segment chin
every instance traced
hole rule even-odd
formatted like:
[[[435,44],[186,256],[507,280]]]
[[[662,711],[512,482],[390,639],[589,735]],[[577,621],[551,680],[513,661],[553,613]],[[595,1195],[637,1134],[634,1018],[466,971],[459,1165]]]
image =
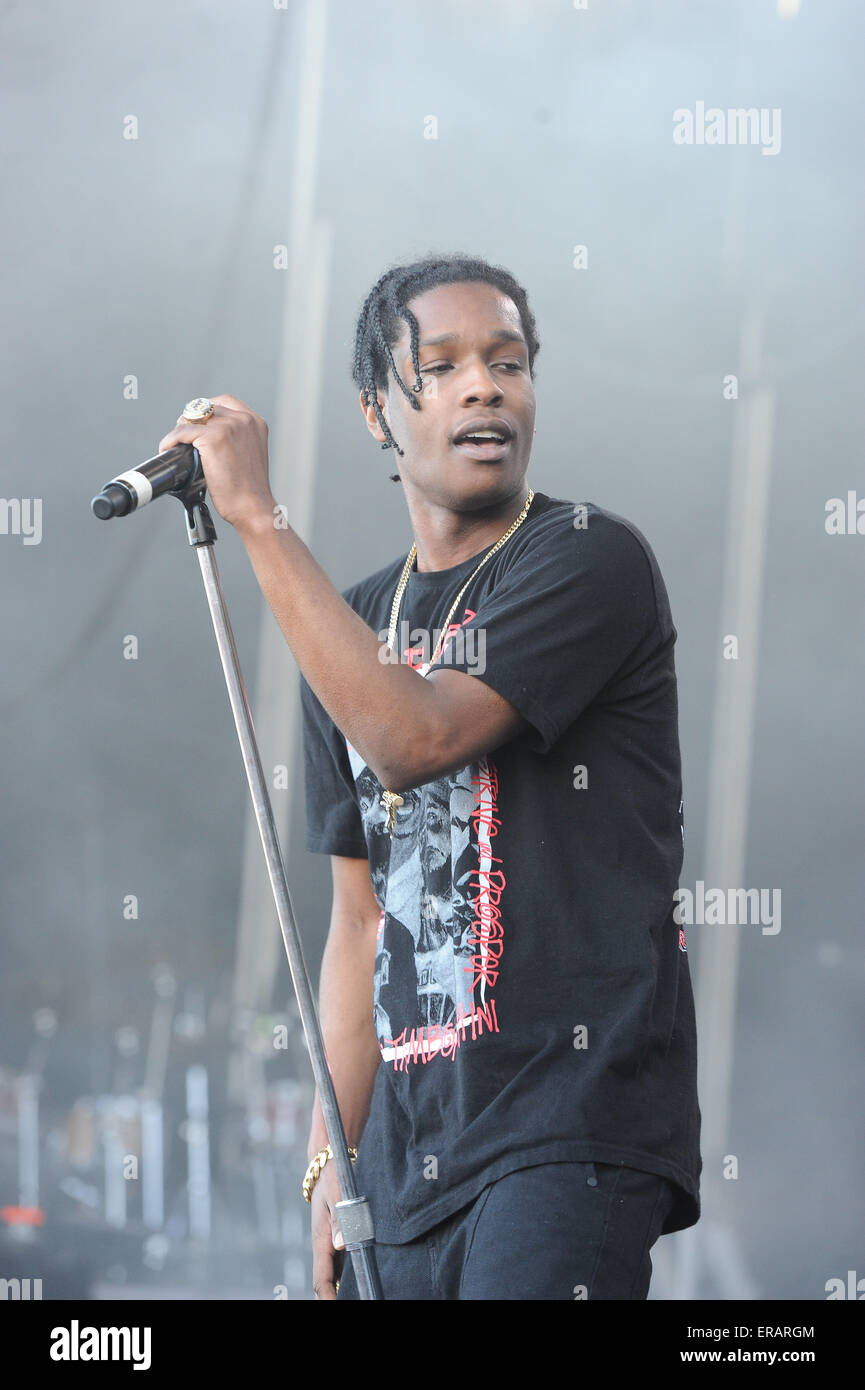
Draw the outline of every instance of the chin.
[[[503,469],[499,465],[479,463],[472,467],[471,471],[462,473],[459,479],[454,481],[454,491],[463,501],[476,500],[479,504],[508,498],[521,486],[526,473],[513,468]]]

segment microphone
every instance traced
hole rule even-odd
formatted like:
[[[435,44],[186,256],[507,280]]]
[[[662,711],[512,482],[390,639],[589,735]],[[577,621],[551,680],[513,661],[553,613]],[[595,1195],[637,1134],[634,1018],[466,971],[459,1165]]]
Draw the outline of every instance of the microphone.
[[[127,515],[167,492],[181,491],[199,476],[203,478],[198,452],[192,444],[183,442],[145,461],[136,468],[122,473],[110,481],[91,501],[91,510],[98,519],[105,519]]]

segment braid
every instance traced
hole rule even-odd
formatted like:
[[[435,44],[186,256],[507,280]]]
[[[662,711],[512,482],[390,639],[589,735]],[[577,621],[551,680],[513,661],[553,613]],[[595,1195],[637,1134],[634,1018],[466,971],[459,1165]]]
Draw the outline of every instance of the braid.
[[[506,269],[481,259],[457,254],[446,256],[431,256],[419,262],[392,266],[377,280],[364,301],[357,322],[352,375],[366,405],[372,404],[385,438],[382,449],[394,448],[401,458],[404,453],[395,440],[380,408],[376,393],[387,388],[389,372],[414,410],[421,408],[418,396],[423,389],[418,350],[419,328],[416,317],[407,307],[407,301],[423,291],[440,285],[470,281],[482,281],[499,289],[512,299],[518,310],[528,349],[530,374],[533,379],[533,362],[540,347],[534,316],[529,306],[525,290]],[[410,390],[401,377],[393,357],[392,348],[399,336],[403,322],[409,326],[411,358],[415,373],[415,382]],[[400,482],[399,473],[390,476],[393,481]]]

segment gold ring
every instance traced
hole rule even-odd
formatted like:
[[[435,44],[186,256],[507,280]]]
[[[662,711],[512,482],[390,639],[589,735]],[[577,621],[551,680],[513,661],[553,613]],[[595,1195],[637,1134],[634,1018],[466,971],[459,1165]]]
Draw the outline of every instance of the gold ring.
[[[192,422],[204,420],[214,413],[214,407],[212,401],[207,398],[195,398],[186,404],[182,412],[182,418]]]

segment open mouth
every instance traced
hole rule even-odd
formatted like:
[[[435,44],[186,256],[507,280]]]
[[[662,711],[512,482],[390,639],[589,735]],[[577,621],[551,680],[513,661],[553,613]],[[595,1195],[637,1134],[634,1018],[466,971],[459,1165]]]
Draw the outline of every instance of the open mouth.
[[[471,457],[488,461],[494,461],[503,457],[512,440],[493,431],[484,430],[465,436],[455,443],[454,447]]]

